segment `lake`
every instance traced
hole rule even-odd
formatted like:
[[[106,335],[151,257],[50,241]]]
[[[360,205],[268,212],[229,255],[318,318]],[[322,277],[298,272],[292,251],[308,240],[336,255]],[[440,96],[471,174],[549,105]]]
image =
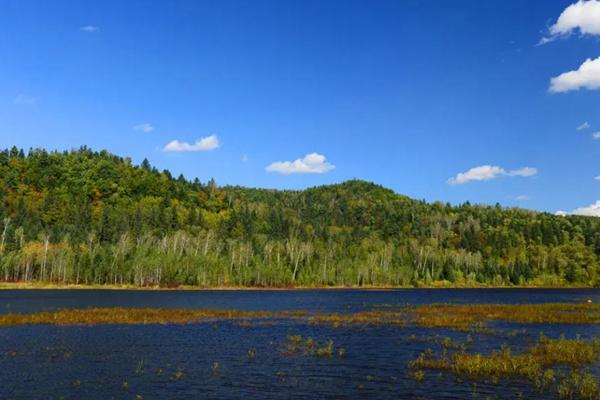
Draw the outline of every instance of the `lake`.
[[[513,380],[505,382],[462,381],[451,375],[428,371],[423,382],[411,378],[407,363],[446,337],[463,342],[468,334],[447,329],[391,326],[341,326],[313,325],[291,319],[241,324],[235,321],[212,321],[181,325],[137,325],[61,326],[29,325],[0,328],[0,399],[183,399],[210,398],[238,399],[259,398],[277,399],[402,398],[410,399],[505,398],[548,399],[549,393],[540,394],[527,381]],[[453,303],[531,303],[600,301],[600,290],[492,289],[402,289],[394,290],[202,291],[40,290],[0,290],[0,313],[29,313],[71,308],[110,307],[143,307],[282,311],[287,310],[346,313],[404,304]],[[600,335],[597,325],[524,325],[496,322],[496,333],[473,335],[472,351],[485,353],[506,344],[517,350],[536,340],[542,332],[552,338],[560,336],[590,338]],[[311,357],[281,352],[289,335],[309,336],[321,343],[331,339],[336,347],[345,349],[343,356],[327,358]],[[600,377],[600,369],[598,363],[590,368],[596,377]]]

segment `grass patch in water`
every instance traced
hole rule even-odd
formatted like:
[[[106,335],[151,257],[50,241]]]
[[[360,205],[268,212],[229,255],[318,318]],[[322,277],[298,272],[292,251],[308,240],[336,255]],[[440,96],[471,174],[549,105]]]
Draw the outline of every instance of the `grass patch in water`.
[[[433,328],[446,328],[468,332],[489,332],[486,322],[499,320],[527,324],[600,324],[600,304],[551,303],[553,304],[525,304],[511,305],[507,304],[475,305],[438,304],[415,306],[405,306],[391,310],[375,310],[344,314],[309,314],[303,310],[287,311],[201,310],[187,309],[131,308],[112,308],[66,309],[53,312],[41,312],[29,314],[8,314],[0,315],[0,326],[8,326],[32,324],[67,325],[134,324],[181,324],[215,320],[235,320],[239,326],[253,326],[254,322],[249,321],[260,319],[271,322],[279,318],[292,318],[302,320],[312,324],[326,324],[334,327],[343,326],[380,325],[415,326]]]
[[[546,390],[553,385],[556,380],[553,367],[570,367],[571,375],[563,379],[557,388],[559,396],[566,399],[575,398],[597,398],[600,393],[597,382],[594,376],[586,372],[578,371],[584,367],[590,365],[600,359],[600,341],[596,340],[588,341],[577,339],[566,339],[562,337],[554,340],[541,336],[537,344],[519,354],[514,354],[509,347],[504,347],[488,355],[478,353],[470,354],[461,350],[448,356],[446,347],[442,356],[437,356],[430,349],[408,364],[409,368],[414,371],[431,370],[438,370],[451,372],[460,378],[481,379],[488,379],[495,383],[501,379],[516,379],[523,378],[531,382],[540,390]]]
[[[572,371],[570,375],[565,377],[560,383],[557,390],[560,399],[583,399],[588,400],[597,399],[600,392],[596,378],[589,372]]]
[[[578,303],[546,303],[544,304],[478,304],[474,305],[460,304],[434,304],[415,306],[398,306],[392,309],[388,307],[381,309],[344,314],[328,314],[316,315],[309,318],[309,322],[313,324],[325,324],[335,327],[353,325],[383,325],[416,326],[431,328],[447,328],[465,332],[487,333],[491,332],[486,324],[491,321],[502,321],[525,324],[600,324],[600,304]]]
[[[42,312],[30,314],[10,314],[0,315],[0,326],[30,325],[35,324],[58,325],[91,325],[114,324],[182,324],[215,320],[234,320],[289,317],[296,317],[304,314],[298,311],[283,312],[225,310],[162,309],[154,308],[92,308],[90,309],[66,309],[53,312]]]
[[[482,329],[487,321],[498,320],[526,324],[539,324],[543,323],[554,324],[600,324],[600,304],[574,303],[546,303],[544,304],[479,304],[475,305],[441,304],[422,305],[414,308],[414,320],[417,325],[434,328],[451,328],[465,331]]]
[[[342,356],[345,354],[345,350],[341,347],[336,349],[332,340],[328,340],[323,343],[322,344],[316,341],[311,337],[304,338],[300,335],[289,335],[282,350],[283,353],[289,355],[294,355],[298,354],[329,358],[335,355]]]

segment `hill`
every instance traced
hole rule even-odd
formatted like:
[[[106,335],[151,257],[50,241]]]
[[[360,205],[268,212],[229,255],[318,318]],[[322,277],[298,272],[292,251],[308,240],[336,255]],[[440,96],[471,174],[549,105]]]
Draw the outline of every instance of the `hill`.
[[[4,281],[34,281],[87,284],[102,284],[234,286],[429,285],[442,281],[454,285],[570,285],[593,286],[599,285],[600,218],[575,216],[562,217],[528,210],[466,204],[456,206],[414,200],[372,183],[356,180],[298,191],[286,191],[217,186],[215,182],[190,181],[153,168],[146,160],[140,165],[133,165],[130,159],[85,148],[59,153],[36,149],[25,152],[16,148],[0,151],[0,279]]]

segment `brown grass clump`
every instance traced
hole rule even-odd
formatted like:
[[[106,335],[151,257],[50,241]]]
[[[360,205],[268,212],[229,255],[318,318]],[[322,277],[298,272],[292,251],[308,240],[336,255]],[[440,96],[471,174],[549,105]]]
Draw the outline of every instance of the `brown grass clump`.
[[[561,338],[554,340],[541,336],[537,344],[520,354],[514,354],[509,347],[504,347],[488,355],[467,353],[462,350],[449,356],[444,349],[444,356],[436,356],[430,349],[408,364],[412,370],[436,370],[449,371],[460,377],[490,379],[494,381],[501,379],[524,378],[535,384],[538,389],[545,390],[554,384],[555,380],[554,372],[550,367],[563,366],[572,367],[571,376],[565,378],[557,388],[560,397],[565,399],[576,398],[597,398],[600,393],[596,379],[588,373],[577,371],[580,369],[595,362],[600,359],[600,340],[587,341]]]
[[[578,399],[587,400],[598,399],[600,392],[596,378],[592,374],[588,372],[572,371],[570,375],[564,378],[560,383],[557,390],[560,399]]]
[[[44,312],[29,314],[12,314],[0,315],[0,326],[29,325],[35,324],[58,325],[91,325],[114,324],[182,324],[214,320],[237,320],[263,318],[292,317],[297,316],[297,312],[290,313],[286,312],[245,311],[233,310],[198,310],[176,309],[136,308],[93,308],[91,309],[68,309],[52,312]]]
[[[541,365],[536,358],[528,354],[523,354],[517,355],[513,354],[509,348],[504,348],[499,351],[495,352],[490,355],[459,353],[453,355],[452,360],[452,371],[458,375],[467,377],[504,378],[523,377],[531,379],[535,379],[541,372]]]
[[[543,323],[554,324],[600,324],[600,304],[551,303],[543,304],[480,304],[474,305],[440,304],[423,305],[414,308],[414,321],[417,325],[435,328],[443,327],[466,331],[481,328],[486,321],[497,320],[528,324],[539,324]]]
[[[211,320],[236,320],[240,326],[253,326],[249,320],[260,319],[295,318],[314,324],[327,324],[332,326],[365,325],[421,326],[431,328],[446,328],[469,332],[487,332],[486,322],[498,320],[528,324],[600,324],[600,304],[581,304],[556,303],[552,304],[532,304],[510,305],[506,304],[474,305],[434,304],[413,307],[407,306],[384,310],[375,310],[344,314],[309,314],[305,311],[284,311],[280,312],[258,311],[224,310],[165,309],[155,308],[112,308],[68,309],[52,312],[42,312],[30,314],[10,314],[0,315],[0,326],[33,324],[71,325],[124,324],[153,324],[190,323]]]
[[[344,314],[326,314],[311,316],[308,321],[313,324],[327,324],[335,327],[353,325],[378,325],[419,326],[431,328],[447,328],[465,332],[475,332],[484,333],[489,331],[486,325],[489,321],[503,321],[527,324],[600,324],[600,304],[552,303],[544,304],[482,304],[474,305],[452,304],[435,304],[416,306],[389,307],[375,310]]]
[[[451,365],[451,361],[446,356],[440,357],[436,357],[434,353],[430,349],[424,353],[420,354],[419,357],[414,360],[410,361],[408,365],[410,369],[415,370],[420,370],[424,369],[433,370],[449,370]]]
[[[550,366],[560,364],[569,365],[575,367],[580,367],[584,365],[590,364],[596,361],[600,358],[600,341],[595,339],[590,342],[577,339],[568,340],[562,337],[558,340],[554,340],[541,336],[538,344],[529,350],[529,354],[544,366]]]
[[[345,354],[345,350],[341,348],[335,348],[333,340],[328,340],[321,344],[313,339],[311,336],[304,339],[301,335],[289,335],[282,349],[282,353],[289,355],[299,354],[306,355],[331,358],[336,354],[341,357]]]
[[[331,314],[316,315],[309,318],[309,322],[312,324],[326,324],[335,327],[353,325],[406,325],[409,320],[409,316],[406,312],[400,311],[382,311],[375,310],[371,311],[363,311],[355,313],[343,314],[339,314],[335,313]]]

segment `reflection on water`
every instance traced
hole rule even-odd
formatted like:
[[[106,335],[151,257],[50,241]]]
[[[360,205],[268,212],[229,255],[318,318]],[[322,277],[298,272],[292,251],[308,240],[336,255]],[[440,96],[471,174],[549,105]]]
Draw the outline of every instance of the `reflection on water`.
[[[408,362],[446,336],[463,342],[466,334],[440,329],[389,327],[343,327],[313,326],[290,320],[239,325],[236,321],[185,325],[103,326],[86,327],[23,326],[0,329],[0,399],[134,399],[139,396],[144,399],[241,398],[305,399],[342,398],[402,398],[445,399],[468,398],[548,398],[548,394],[537,394],[527,382],[487,383],[458,382],[454,376],[427,372],[424,381],[419,383],[409,377]],[[477,303],[566,302],[587,300],[600,301],[600,290],[410,290],[376,291],[213,291],[209,292],[71,291],[0,291],[1,312],[30,312],[64,308],[107,307],[111,306],[267,310],[306,309],[312,311],[356,311],[384,304],[420,304],[434,302]],[[498,334],[474,336],[473,351],[489,352],[505,343],[517,349],[534,342],[542,330],[548,337],[565,333],[569,338],[579,334],[585,338],[600,334],[599,328],[579,326],[526,326],[526,332],[515,334],[516,324],[497,323]],[[310,336],[321,342],[331,340],[346,351],[343,357],[324,358],[283,354],[281,350],[288,335]],[[595,366],[593,370],[598,377],[600,370]]]

